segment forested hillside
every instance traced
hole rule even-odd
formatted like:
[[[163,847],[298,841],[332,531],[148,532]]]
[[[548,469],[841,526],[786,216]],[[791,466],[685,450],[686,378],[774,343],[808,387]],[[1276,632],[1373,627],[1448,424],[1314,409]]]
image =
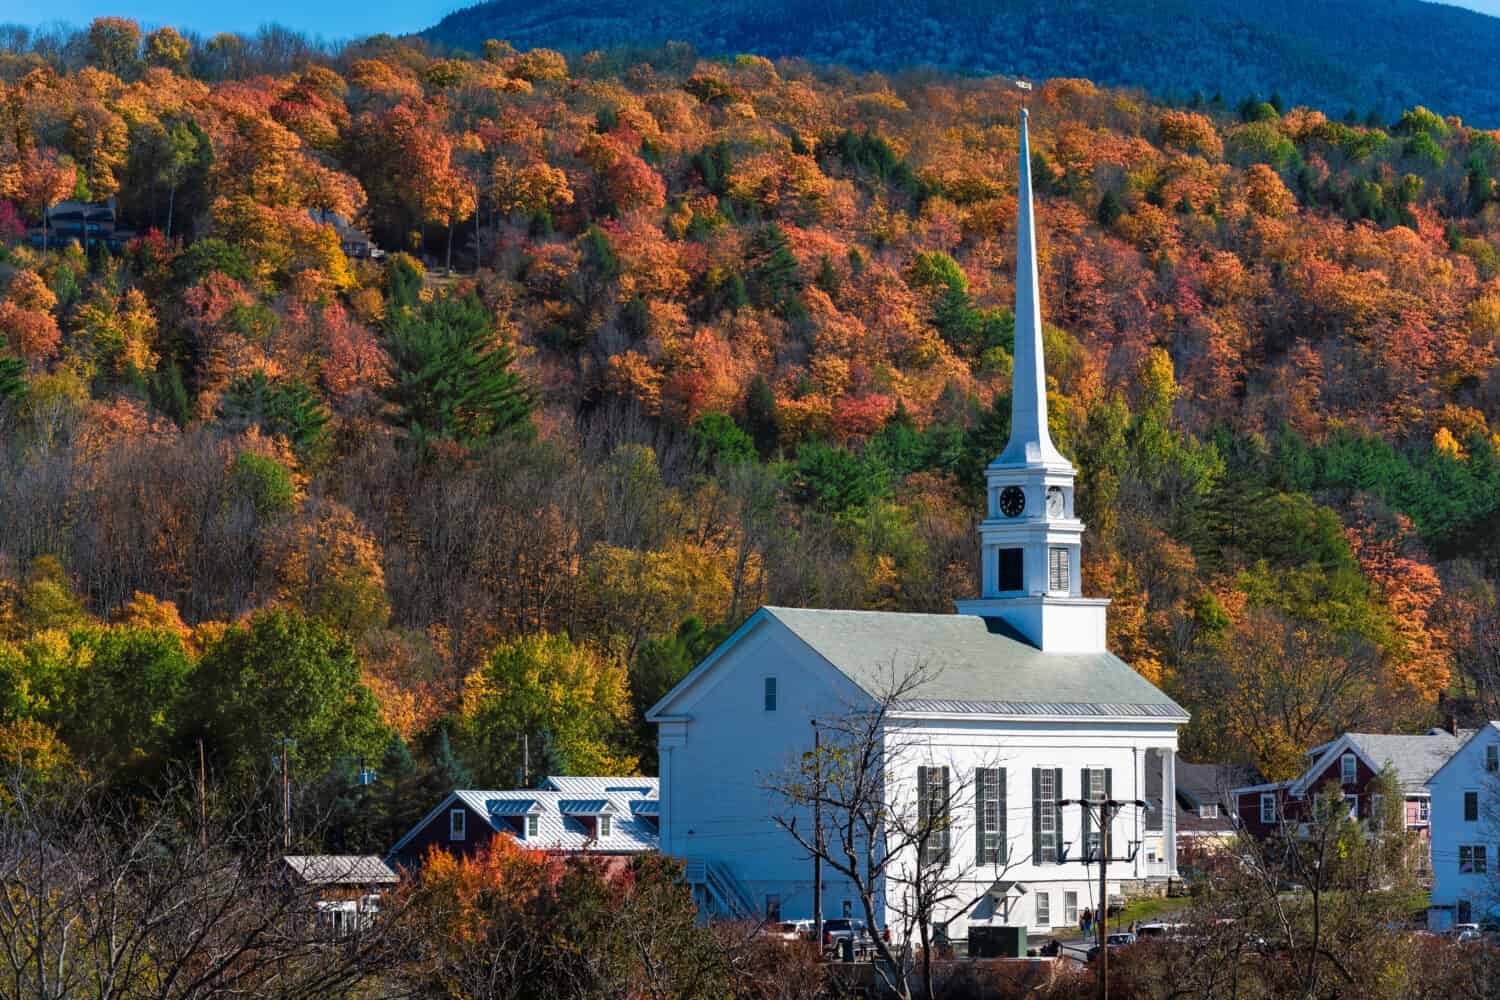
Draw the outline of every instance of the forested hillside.
[[[1121,0],[975,0],[958,3],[834,0],[811,4],[789,0],[740,0],[702,5],[674,0],[548,0],[523,5],[492,0],[454,12],[424,33],[427,39],[476,53],[485,38],[506,39],[519,47],[550,46],[573,52],[624,45],[657,45],[677,39],[715,56],[742,53],[840,63],[861,70],[893,71],[919,65],[977,74],[1025,74],[1038,77],[1079,76],[1104,84],[1140,87],[1168,99],[1282,95],[1287,101],[1319,107],[1332,117],[1374,113],[1392,118],[1413,104],[1426,104],[1490,127],[1500,126],[1500,87],[1482,70],[1500,49],[1500,19],[1448,5],[1410,0],[1321,0],[1315,4],[1278,0],[1249,4],[1218,0]]]
[[[980,472],[1007,438],[1018,100],[1007,79],[889,78],[752,58],[702,62],[684,48],[579,58],[488,42],[480,59],[435,58],[419,44],[373,39],[330,60],[224,35],[203,43],[106,20],[74,43],[86,66],[20,48],[0,55],[0,755],[41,772],[135,784],[204,752],[215,774],[264,776],[278,739],[289,738],[299,794],[344,817],[324,846],[382,848],[454,783],[509,784],[529,740],[532,774],[652,770],[655,740],[641,712],[759,604],[945,611],[975,591]],[[1293,773],[1300,750],[1343,729],[1419,728],[1439,720],[1453,695],[1495,718],[1500,654],[1499,137],[1416,107],[1386,127],[1346,126],[1306,108],[1194,112],[1062,78],[1037,87],[1031,106],[1054,441],[1079,466],[1086,592],[1111,597],[1111,647],[1194,712],[1182,744],[1188,758],[1251,760],[1276,777]],[[116,200],[135,237],[116,252],[26,241],[44,205],[69,197]],[[384,261],[349,260],[313,208],[363,220],[391,253]],[[348,792],[361,759],[381,782]]]

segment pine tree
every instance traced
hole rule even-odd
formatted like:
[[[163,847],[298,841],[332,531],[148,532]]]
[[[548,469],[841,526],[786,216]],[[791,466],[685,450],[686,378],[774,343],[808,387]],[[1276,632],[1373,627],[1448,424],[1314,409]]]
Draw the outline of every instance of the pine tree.
[[[745,407],[745,426],[762,458],[768,459],[775,454],[779,446],[781,430],[781,419],[774,393],[763,376],[756,375],[749,386]]]
[[[0,401],[18,400],[26,393],[25,364],[19,359],[0,354]]]
[[[534,399],[512,366],[515,356],[512,346],[496,337],[492,317],[476,296],[444,297],[422,305],[419,309],[397,311],[388,321],[384,345],[389,356],[390,382],[381,392],[393,407],[392,422],[406,430],[413,440],[421,444],[433,439],[448,439],[466,446],[480,446],[512,431],[528,428]]]
[[[455,790],[472,786],[473,780],[468,768],[454,754],[446,727],[439,729],[427,767],[422,777],[423,799],[435,803],[441,800]]]
[[[319,455],[327,443],[330,415],[315,391],[305,383],[295,380],[271,379],[261,370],[232,382],[222,399],[217,416],[229,429],[237,431],[254,424],[267,434],[286,437],[299,459],[305,463]]]
[[[754,301],[762,308],[774,309],[784,314],[788,311],[801,288],[798,265],[785,232],[774,222],[760,228],[751,239],[746,250],[746,260],[750,270],[750,290]]]
[[[422,811],[430,805],[417,796],[415,786],[417,775],[416,763],[405,742],[398,734],[393,734],[380,762],[375,800],[376,822],[379,826],[385,849],[394,844],[420,816]]]

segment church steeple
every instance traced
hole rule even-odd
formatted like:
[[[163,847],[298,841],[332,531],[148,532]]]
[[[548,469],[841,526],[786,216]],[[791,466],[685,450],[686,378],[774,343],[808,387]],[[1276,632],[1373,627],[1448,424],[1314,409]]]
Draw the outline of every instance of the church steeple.
[[[1020,132],[1017,237],[1015,328],[1010,439],[995,465],[1040,465],[1072,468],[1066,458],[1059,453],[1051,441],[1048,425],[1045,369],[1032,195],[1031,164],[1029,146],[1028,114],[1024,107],[1020,113]]]
[[[956,602],[959,612],[1003,620],[1043,652],[1104,653],[1106,601],[1081,596],[1081,544],[1084,526],[1074,515],[1074,468],[1052,443],[1047,424],[1046,385],[1033,212],[1027,111],[1021,110],[1020,127],[1016,301],[1011,434],[1005,450],[986,469],[987,515],[980,526],[982,565],[981,598]]]

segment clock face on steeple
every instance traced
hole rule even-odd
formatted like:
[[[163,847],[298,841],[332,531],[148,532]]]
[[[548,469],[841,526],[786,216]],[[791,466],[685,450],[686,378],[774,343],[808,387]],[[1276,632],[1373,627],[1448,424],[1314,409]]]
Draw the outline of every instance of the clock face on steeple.
[[[1025,508],[1025,494],[1023,489],[1017,486],[1007,486],[1001,491],[999,499],[999,509],[1004,516],[1013,518],[1020,516]]]
[[[1048,487],[1046,495],[1046,509],[1048,518],[1059,519],[1064,516],[1065,506],[1065,500],[1062,488],[1057,486]]]

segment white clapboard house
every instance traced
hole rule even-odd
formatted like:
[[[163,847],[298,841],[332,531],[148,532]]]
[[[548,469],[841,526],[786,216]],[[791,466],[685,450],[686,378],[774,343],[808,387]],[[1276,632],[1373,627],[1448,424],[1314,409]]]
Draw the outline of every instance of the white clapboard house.
[[[702,905],[721,914],[795,919],[813,916],[812,862],[773,818],[790,814],[785,799],[768,789],[778,775],[792,772],[813,744],[814,723],[886,701],[892,681],[919,669],[922,680],[885,718],[886,779],[892,803],[922,799],[941,810],[944,795],[956,789],[942,849],[960,883],[943,917],[948,935],[961,940],[971,924],[1024,926],[1034,931],[1077,923],[1080,911],[1099,906],[1099,867],[1084,857],[1100,838],[1082,807],[1061,802],[1080,798],[1155,801],[1122,809],[1111,823],[1112,857],[1135,855],[1109,867],[1109,896],[1176,873],[1174,752],[1186,712],[1106,648],[1106,601],[1080,594],[1080,547],[1085,527],[1074,515],[1074,469],[1049,437],[1026,116],[1021,112],[1016,325],[1012,429],[1007,448],[987,469],[987,509],[981,525],[982,597],[956,601],[957,614],[918,614],[763,607],[651,709],[647,717],[658,725],[660,760],[660,849],[683,860]],[[824,875],[824,917],[862,916],[850,885],[833,873]],[[878,920],[894,917],[893,900],[884,899]]]

